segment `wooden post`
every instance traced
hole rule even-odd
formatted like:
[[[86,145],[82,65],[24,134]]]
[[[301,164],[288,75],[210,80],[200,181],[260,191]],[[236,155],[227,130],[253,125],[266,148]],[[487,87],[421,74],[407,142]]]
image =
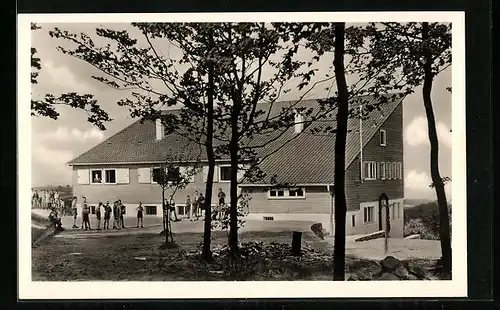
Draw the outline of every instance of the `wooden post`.
[[[294,231],[293,230],[292,241],[292,256],[300,256],[301,254],[301,240],[302,232]]]

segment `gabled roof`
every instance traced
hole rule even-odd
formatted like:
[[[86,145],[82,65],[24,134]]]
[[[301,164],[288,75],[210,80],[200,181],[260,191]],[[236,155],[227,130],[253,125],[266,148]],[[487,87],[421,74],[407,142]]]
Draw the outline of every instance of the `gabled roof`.
[[[269,176],[260,183],[267,184],[271,182],[270,177],[276,175],[277,181],[296,184],[333,184],[333,173],[335,134],[314,134],[307,130],[297,135],[292,127],[283,133],[276,131],[268,135],[259,135],[245,142],[249,145],[261,145],[272,140],[276,140],[257,150],[259,156],[264,159],[260,165],[261,169]],[[176,161],[189,162],[202,162],[207,160],[205,148],[187,138],[177,134],[169,134],[160,140],[156,140],[156,128],[154,123],[137,121],[69,162],[68,165],[80,165],[161,163],[168,159]],[[367,120],[363,120],[363,140],[365,144],[377,133],[380,127],[402,101],[402,98],[380,105],[380,110],[375,109],[370,112]],[[360,150],[359,141],[359,118],[351,118],[348,123],[348,132],[346,144],[346,170],[358,155]],[[336,110],[325,118],[310,126],[318,124],[336,127]],[[296,107],[306,107],[319,108],[319,103],[316,99],[302,100]],[[276,113],[291,102],[275,102],[271,109],[271,114]],[[375,101],[374,97],[364,97],[364,101]],[[224,156],[219,160],[228,160],[228,156]],[[220,143],[214,141],[215,146]],[[260,107],[265,109],[264,105]]]

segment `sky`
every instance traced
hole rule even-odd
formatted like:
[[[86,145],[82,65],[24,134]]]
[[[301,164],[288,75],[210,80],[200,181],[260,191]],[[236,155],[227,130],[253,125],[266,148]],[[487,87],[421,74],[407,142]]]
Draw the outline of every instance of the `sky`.
[[[32,47],[37,48],[37,57],[41,58],[42,69],[39,74],[38,83],[32,86],[31,93],[33,98],[39,98],[47,93],[58,94],[68,92],[89,93],[94,95],[101,105],[110,115],[113,121],[106,125],[107,130],[101,131],[86,121],[87,117],[85,112],[68,107],[57,107],[61,117],[57,120],[41,117],[31,117],[32,127],[32,186],[61,185],[71,184],[71,169],[66,163],[104,140],[134,122],[126,108],[120,107],[115,103],[125,96],[124,92],[107,87],[90,77],[98,72],[86,63],[57,51],[56,46],[65,44],[60,40],[52,38],[47,33],[56,26],[65,30],[94,34],[96,27],[107,27],[131,30],[131,26],[123,24],[39,24],[43,29],[31,32]],[[403,102],[405,194],[405,198],[418,198],[435,199],[435,191],[429,187],[431,180],[429,171],[430,163],[430,149],[427,132],[427,123],[422,100],[421,88],[417,88],[414,94],[408,96]],[[442,176],[451,176],[451,95],[445,88],[451,86],[451,66],[436,77],[432,91],[433,106],[436,119],[439,142],[439,165]],[[327,96],[327,91],[322,87],[317,87],[305,98],[320,98]],[[164,55],[175,57],[176,51],[168,46],[161,46]],[[301,95],[292,89],[282,100],[292,100]],[[328,69],[332,60],[325,56],[318,65]],[[453,198],[449,184],[446,188],[448,199]],[[304,60],[309,55],[303,54]]]

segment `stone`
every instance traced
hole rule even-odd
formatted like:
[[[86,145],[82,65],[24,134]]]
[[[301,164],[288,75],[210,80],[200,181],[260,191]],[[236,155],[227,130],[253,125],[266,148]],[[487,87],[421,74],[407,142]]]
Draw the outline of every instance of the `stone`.
[[[401,279],[406,280],[407,280],[410,274],[409,273],[407,269],[402,265],[398,267],[397,267],[395,271],[394,270],[394,275],[395,275]]]
[[[418,278],[414,275],[413,274],[409,274],[408,279],[409,280],[419,280],[419,278]]]
[[[379,280],[400,280],[400,278],[399,278],[395,275],[391,273],[383,273],[379,278]]]
[[[401,261],[392,256],[388,256],[379,262],[383,272],[391,272],[395,271],[398,267],[402,266],[402,265]]]
[[[426,273],[424,269],[415,263],[409,262],[408,265],[408,269],[409,273],[415,276],[419,279],[425,279],[426,277]]]
[[[322,227],[322,223],[313,223],[315,224],[311,225],[311,231],[316,235],[323,240],[324,240],[325,232],[324,228]]]

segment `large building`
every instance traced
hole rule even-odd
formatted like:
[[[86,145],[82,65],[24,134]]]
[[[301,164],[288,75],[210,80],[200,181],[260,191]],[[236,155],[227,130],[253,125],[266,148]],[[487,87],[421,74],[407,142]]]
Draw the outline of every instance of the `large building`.
[[[199,172],[192,177],[192,181],[186,188],[177,190],[174,195],[179,215],[187,215],[184,206],[187,194],[193,196],[196,191],[204,193],[207,170],[205,149],[178,134],[166,134],[161,123],[143,122],[137,121],[93,148],[69,162],[73,169],[73,182],[74,194],[79,197],[85,196],[92,207],[99,202],[121,200],[127,207],[127,215],[134,215],[137,204],[141,201],[146,210],[146,216],[161,216],[161,188],[153,181],[152,174],[169,158],[182,158],[182,167],[200,167]],[[248,218],[260,220],[321,222],[326,230],[331,231],[333,227],[333,216],[334,156],[335,134],[313,132],[303,128],[308,119],[297,114],[296,125],[279,134],[273,133],[253,139],[248,144],[258,145],[273,141],[257,151],[263,160],[258,166],[267,176],[257,182],[250,182],[240,174],[239,190],[249,193]],[[403,199],[404,195],[403,170],[403,96],[372,109],[365,118],[349,118],[346,146],[346,168],[347,234],[363,234],[385,229],[385,208],[379,209],[379,197],[384,192],[389,198],[389,214],[391,221],[391,236],[396,237],[403,235]],[[213,190],[214,204],[219,187],[229,196],[229,182],[231,169],[228,158],[223,156],[217,160]],[[335,127],[335,113],[331,113],[317,122]],[[319,108],[317,100],[303,100],[299,106]],[[273,104],[272,109],[277,112],[286,102]],[[276,188],[275,183],[288,184],[285,188]],[[376,99],[366,96],[368,102]]]

